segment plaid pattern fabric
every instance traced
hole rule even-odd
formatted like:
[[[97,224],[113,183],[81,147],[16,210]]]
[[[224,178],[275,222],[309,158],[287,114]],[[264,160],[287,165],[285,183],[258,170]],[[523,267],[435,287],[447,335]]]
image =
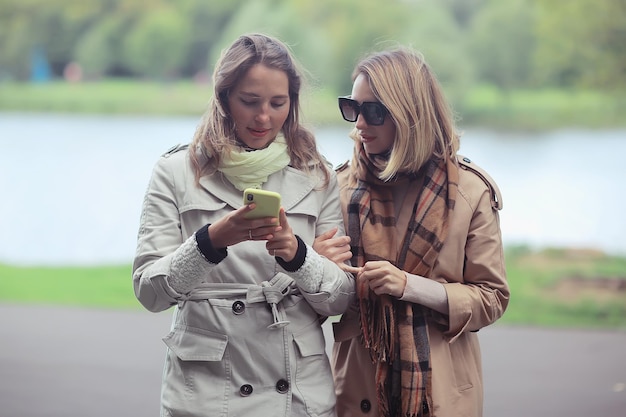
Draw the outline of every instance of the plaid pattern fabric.
[[[458,182],[458,169],[456,163],[450,159],[429,161],[417,175],[404,175],[386,183],[376,177],[377,167],[362,150],[356,151],[348,186],[346,190],[348,233],[352,238],[353,265],[360,266],[371,260],[388,260],[397,267],[410,273],[428,277],[446,237],[449,216],[454,208]],[[379,406],[381,414],[386,417],[411,417],[424,416],[432,407],[430,353],[427,328],[423,307],[417,304],[404,302],[389,296],[376,296],[367,285],[360,283],[357,289],[360,307],[362,336],[376,366],[376,380]],[[404,236],[397,236],[395,212],[391,187],[405,182],[409,184],[407,189],[415,191],[415,201],[405,200],[405,204],[412,204],[410,220]]]

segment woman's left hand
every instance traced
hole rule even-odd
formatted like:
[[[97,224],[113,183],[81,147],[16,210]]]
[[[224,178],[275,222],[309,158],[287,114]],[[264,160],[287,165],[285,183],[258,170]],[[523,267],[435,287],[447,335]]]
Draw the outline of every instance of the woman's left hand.
[[[280,227],[274,232],[272,237],[266,242],[266,248],[270,255],[279,257],[288,262],[292,261],[296,255],[298,247],[298,242],[294,233],[288,222],[284,209],[281,207],[279,214],[279,221]]]
[[[404,294],[407,279],[405,273],[387,261],[369,261],[361,268],[361,272],[357,275],[357,280],[366,282],[371,290],[378,295],[390,295],[399,298]]]

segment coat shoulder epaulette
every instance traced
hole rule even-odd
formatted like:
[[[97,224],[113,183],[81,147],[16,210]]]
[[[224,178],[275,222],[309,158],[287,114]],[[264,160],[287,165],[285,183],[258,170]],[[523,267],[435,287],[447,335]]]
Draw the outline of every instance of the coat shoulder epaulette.
[[[472,172],[484,181],[485,184],[489,187],[491,196],[491,203],[493,208],[500,211],[503,207],[503,201],[501,193],[496,183],[487,172],[480,167],[474,163],[468,158],[461,155],[457,155],[458,162],[461,169]]]
[[[172,155],[173,154],[185,149],[189,148],[189,144],[177,144],[169,149],[163,154],[161,156],[166,158]]]
[[[335,171],[338,172],[340,172],[348,168],[349,166],[349,160],[346,160],[335,167]]]

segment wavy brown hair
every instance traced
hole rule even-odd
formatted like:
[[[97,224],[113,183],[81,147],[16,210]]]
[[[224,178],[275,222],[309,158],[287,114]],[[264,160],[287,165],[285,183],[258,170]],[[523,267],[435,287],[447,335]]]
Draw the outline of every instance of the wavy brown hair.
[[[192,143],[190,157],[195,172],[196,182],[202,176],[214,173],[223,157],[239,147],[235,133],[235,129],[228,105],[228,96],[230,92],[252,67],[257,64],[262,64],[270,68],[282,71],[287,75],[289,84],[290,109],[286,120],[282,128],[291,162],[292,167],[310,173],[317,169],[323,173],[324,187],[329,183],[330,172],[325,159],[319,152],[313,133],[300,124],[300,92],[303,82],[303,73],[288,47],[276,38],[261,34],[248,34],[241,36],[229,47],[223,51],[213,73],[213,95],[195,133]]]

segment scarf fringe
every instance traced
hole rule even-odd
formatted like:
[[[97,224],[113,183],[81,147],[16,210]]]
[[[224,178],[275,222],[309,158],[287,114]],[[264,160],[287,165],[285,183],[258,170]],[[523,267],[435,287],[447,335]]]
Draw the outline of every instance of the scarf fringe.
[[[370,356],[373,363],[385,362],[390,363],[395,359],[394,342],[396,340],[395,325],[391,325],[396,322],[395,312],[392,303],[391,297],[387,296],[388,302],[382,303],[380,309],[377,305],[379,303],[375,294],[371,293],[368,297],[360,297],[361,327],[361,332],[365,346],[370,352]],[[368,323],[364,327],[363,323]]]

